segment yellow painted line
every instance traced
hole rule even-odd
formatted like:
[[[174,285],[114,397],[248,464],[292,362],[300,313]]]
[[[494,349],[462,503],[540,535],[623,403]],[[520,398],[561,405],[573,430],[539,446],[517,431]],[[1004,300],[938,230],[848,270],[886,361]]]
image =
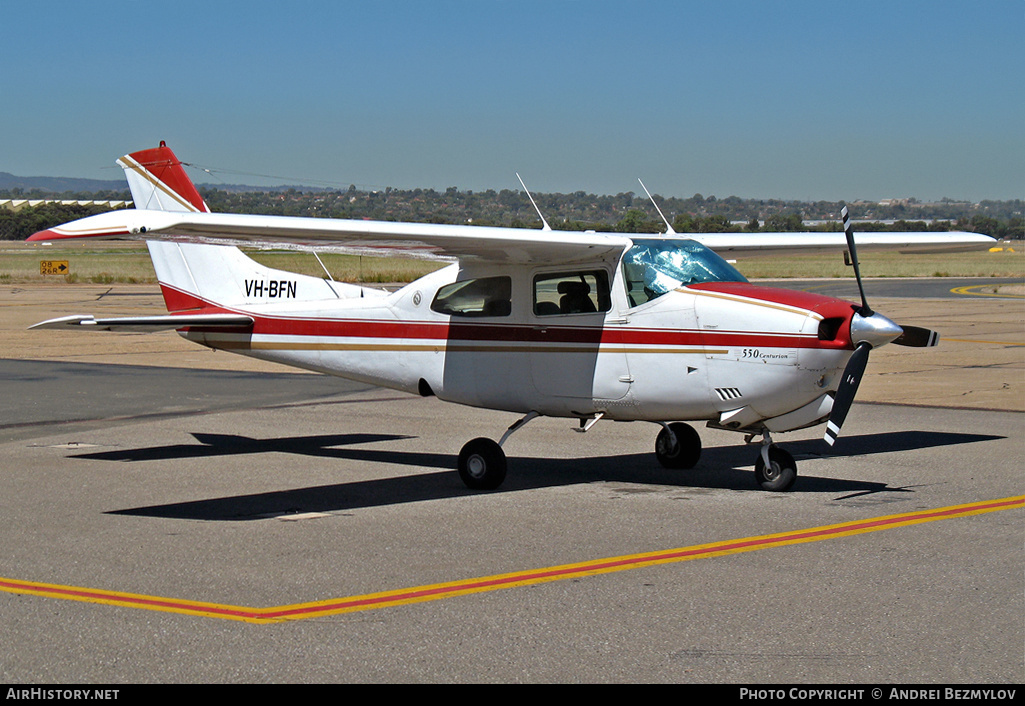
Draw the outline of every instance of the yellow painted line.
[[[985,284],[983,285],[977,285],[958,287],[951,289],[950,292],[955,294],[977,296],[1000,298],[1025,299],[1025,295],[978,292],[973,290],[995,286]]]
[[[1025,507],[1025,495],[885,516],[806,529],[665,550],[606,558],[556,566],[327,600],[265,608],[245,607],[79,587],[0,578],[0,591],[54,598],[262,624],[399,606],[478,593],[647,567],[825,540],[941,520]]]

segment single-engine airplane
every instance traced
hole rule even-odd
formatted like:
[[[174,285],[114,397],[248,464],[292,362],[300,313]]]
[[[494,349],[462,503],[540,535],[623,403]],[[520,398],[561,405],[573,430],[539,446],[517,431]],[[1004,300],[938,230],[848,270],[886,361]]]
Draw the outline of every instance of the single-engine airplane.
[[[649,421],[661,426],[654,443],[656,459],[667,469],[691,469],[699,460],[702,440],[688,421],[761,438],[754,474],[762,489],[789,490],[798,474],[793,456],[772,442],[772,435],[826,423],[825,440],[832,445],[850,408],[871,350],[882,345],[934,346],[939,338],[930,330],[897,324],[872,310],[865,299],[850,220],[844,208],[845,233],[676,234],[668,223],[665,235],[552,231],[541,215],[543,230],[211,213],[173,151],[162,144],[120,158],[136,207],[92,216],[34,234],[29,241],[86,238],[125,238],[146,240],[169,315],[110,319],[79,315],[47,320],[32,328],[145,331],[171,329],[201,345],[466,405],[522,414],[496,442],[489,437],[470,440],[458,455],[458,474],[470,489],[495,489],[508,471],[503,443],[536,416],[575,418],[584,433],[600,420]],[[453,263],[393,292],[272,269],[256,263],[238,248],[244,245],[442,259]],[[852,259],[862,299],[861,305],[816,294],[753,285],[708,246],[723,252],[846,250]],[[973,233],[870,233],[859,237],[858,247],[929,251],[988,248],[994,239]]]

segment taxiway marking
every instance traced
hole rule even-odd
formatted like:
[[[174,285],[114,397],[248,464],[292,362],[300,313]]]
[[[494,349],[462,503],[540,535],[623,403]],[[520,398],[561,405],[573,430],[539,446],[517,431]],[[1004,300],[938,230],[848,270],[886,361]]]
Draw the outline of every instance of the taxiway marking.
[[[988,292],[972,291],[987,287],[991,287],[994,285],[984,285],[976,285],[957,287],[950,290],[951,293],[962,295],[978,296],[999,298],[1018,299],[1024,299],[1025,295],[1014,294],[994,292]]]
[[[1025,507],[1025,495],[878,517],[794,531],[736,539],[673,549],[607,558],[525,571],[515,572],[329,600],[264,608],[227,605],[79,587],[0,578],[0,591],[22,594],[256,623],[271,623],[391,607],[501,589],[517,587],[652,566],[825,540],[946,519]]]

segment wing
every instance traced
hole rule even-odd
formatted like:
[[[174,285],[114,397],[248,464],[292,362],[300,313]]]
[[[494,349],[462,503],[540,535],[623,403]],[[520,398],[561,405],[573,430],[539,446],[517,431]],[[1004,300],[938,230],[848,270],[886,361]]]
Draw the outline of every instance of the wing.
[[[162,239],[250,246],[324,250],[366,255],[410,257],[443,260],[473,260],[523,264],[559,262],[568,264],[618,258],[636,235],[538,230],[511,228],[192,212],[122,210],[95,215],[34,234],[29,241],[92,238]],[[832,233],[702,233],[676,234],[672,237],[694,239],[723,256],[730,252],[749,256],[846,250],[844,232]],[[858,232],[859,251],[892,250],[921,253],[986,249],[996,242],[994,238],[981,234],[961,232]]]
[[[839,252],[847,249],[845,234],[841,232],[817,233],[692,233],[683,235],[698,241],[721,255],[728,253],[740,253],[747,257],[762,255],[777,255],[781,253],[800,254],[835,251]],[[930,253],[967,251],[985,249],[993,246],[997,240],[987,235],[964,232],[873,232],[857,232],[857,247],[859,251],[892,250],[909,253]]]
[[[124,170],[137,209],[100,214],[34,234],[29,241],[45,241],[73,238],[126,238],[148,240],[169,240],[263,247],[328,250],[350,253],[452,260],[478,260],[511,263],[576,262],[617,259],[630,242],[625,236],[450,225],[211,213],[173,151],[162,142],[158,147],[128,154],[116,161]]]
[[[96,215],[34,234],[30,242],[72,238],[130,238],[146,240],[168,239],[207,243],[328,250],[352,253],[450,260],[480,260],[515,264],[588,262],[616,260],[631,243],[630,235],[470,226],[211,213],[171,149],[162,142],[159,147],[133,153],[118,160],[127,177],[135,205],[143,208]],[[808,252],[846,249],[844,233],[762,233],[754,234],[672,234],[676,237],[692,238],[718,252],[773,253],[781,251]],[[992,245],[994,239],[973,233],[859,233],[859,248],[927,251],[976,249]]]
[[[122,210],[95,215],[34,234],[29,241],[89,238],[122,238],[146,240],[164,239],[206,243],[327,250],[366,255],[411,257],[444,260],[478,260],[513,263],[578,262],[617,258],[630,243],[629,237],[620,235],[491,227],[213,213],[142,210]]]

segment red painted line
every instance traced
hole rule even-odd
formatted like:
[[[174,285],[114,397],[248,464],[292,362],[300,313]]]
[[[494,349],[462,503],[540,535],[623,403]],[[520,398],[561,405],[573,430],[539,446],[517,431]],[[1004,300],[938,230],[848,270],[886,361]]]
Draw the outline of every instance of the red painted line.
[[[200,612],[216,615],[260,618],[260,609],[237,608],[214,604],[203,604],[186,601],[105,591],[18,581],[7,579],[0,579],[0,588],[58,597],[83,599],[108,603],[115,603],[142,608],[165,608],[177,611]]]
[[[701,545],[492,576],[348,598],[267,608],[253,608],[189,601],[74,587],[0,579],[0,590],[53,597],[256,622],[306,618],[314,615],[377,608],[476,592],[640,567],[648,565],[712,556],[825,539],[907,525],[1012,508],[1025,507],[1025,495],[1009,498],[888,516],[821,527]]]
[[[770,536],[758,537],[698,547],[607,560],[483,579],[470,580],[438,587],[431,587],[394,594],[264,612],[260,615],[268,618],[298,616],[311,613],[373,606],[502,586],[649,564],[690,557],[697,557],[746,549],[760,548],[806,540],[842,535],[860,531],[938,519],[994,509],[1025,506],[1025,497],[944,509],[886,517]]]

